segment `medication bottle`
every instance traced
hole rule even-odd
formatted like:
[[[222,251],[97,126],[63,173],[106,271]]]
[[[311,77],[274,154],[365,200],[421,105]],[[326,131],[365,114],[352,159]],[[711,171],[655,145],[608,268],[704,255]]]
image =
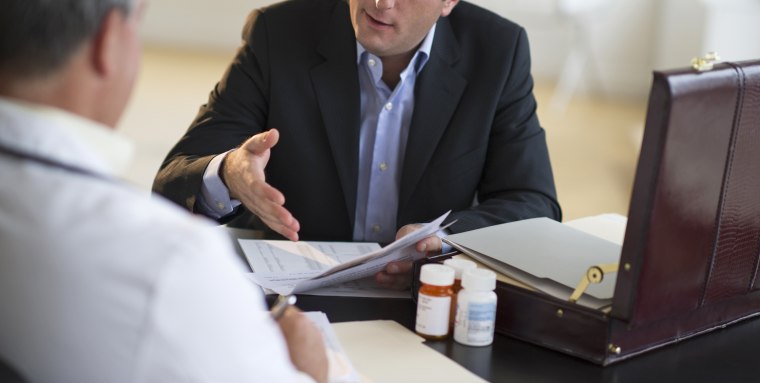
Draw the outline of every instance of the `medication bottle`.
[[[456,315],[454,331],[454,339],[459,343],[471,346],[485,346],[492,344],[494,333],[497,302],[497,297],[494,291],[496,284],[496,276],[494,272],[486,269],[474,269],[463,272],[462,289],[458,294]]]
[[[451,258],[444,261],[444,265],[451,267],[455,272],[455,277],[453,287],[453,293],[452,300],[449,323],[449,331],[452,332],[454,328],[456,310],[457,306],[457,295],[461,289],[461,279],[464,271],[476,268],[476,264],[472,261],[458,258]]]
[[[454,270],[450,267],[438,264],[426,264],[421,267],[420,278],[421,285],[418,293],[415,332],[427,339],[438,340],[446,338],[449,334],[449,319],[453,294]]]

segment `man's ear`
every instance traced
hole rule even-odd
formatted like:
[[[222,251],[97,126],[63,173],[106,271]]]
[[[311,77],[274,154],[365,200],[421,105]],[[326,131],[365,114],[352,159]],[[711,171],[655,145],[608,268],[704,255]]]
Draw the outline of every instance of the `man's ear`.
[[[456,5],[458,4],[459,0],[443,0],[444,4],[444,6],[441,12],[441,17],[445,17],[449,15]]]
[[[115,8],[110,10],[104,19],[93,41],[91,56],[91,63],[94,71],[101,77],[109,77],[116,71],[119,65],[122,31],[127,21],[126,16],[118,9]]]

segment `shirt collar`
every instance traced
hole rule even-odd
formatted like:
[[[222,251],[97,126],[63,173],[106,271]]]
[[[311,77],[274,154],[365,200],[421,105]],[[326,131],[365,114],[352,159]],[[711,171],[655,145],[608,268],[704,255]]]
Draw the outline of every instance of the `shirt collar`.
[[[78,165],[85,166],[103,172],[118,174],[124,171],[129,164],[133,150],[131,141],[107,126],[61,109],[43,105],[30,103],[14,99],[0,97],[0,114],[12,115],[20,124],[27,125],[28,131],[18,136],[35,137],[32,141],[39,143],[44,140],[45,134],[36,134],[31,127],[42,126],[46,129],[55,129],[64,135],[73,137],[83,144],[100,160],[98,164],[92,163],[80,157],[65,152],[65,141],[57,147],[46,142],[37,145],[32,142],[26,142],[22,139],[17,139],[15,143],[36,154],[63,160],[69,163],[74,162]]]
[[[415,57],[417,57],[417,60],[415,64],[415,71],[418,72],[422,69],[429,58],[435,33],[437,23],[434,23],[430,30],[418,48]],[[357,49],[357,64],[360,64],[362,57],[366,50],[357,39],[356,43]]]

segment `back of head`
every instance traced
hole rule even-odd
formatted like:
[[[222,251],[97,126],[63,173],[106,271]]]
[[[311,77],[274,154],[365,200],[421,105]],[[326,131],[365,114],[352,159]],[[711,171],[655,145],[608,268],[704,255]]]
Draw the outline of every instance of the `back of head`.
[[[85,41],[94,36],[108,12],[115,8],[130,12],[134,0],[4,0],[0,17],[0,77],[23,79],[48,76],[65,65],[68,60],[81,46]]]

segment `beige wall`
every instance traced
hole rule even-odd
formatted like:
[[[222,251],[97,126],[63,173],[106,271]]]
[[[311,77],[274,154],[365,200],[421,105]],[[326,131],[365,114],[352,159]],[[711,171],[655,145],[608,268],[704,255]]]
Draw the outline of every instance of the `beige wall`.
[[[652,53],[649,48],[652,26],[652,0],[609,0],[610,6],[600,19],[591,19],[593,38],[594,63],[600,72],[598,78],[593,80],[598,87],[613,94],[643,96],[648,88],[648,76]],[[151,3],[143,28],[143,34],[148,44],[226,52],[231,52],[239,45],[241,28],[249,11],[257,7],[272,3],[272,0],[226,0],[215,2],[196,0],[156,0]],[[534,75],[540,80],[552,80],[558,77],[573,35],[571,25],[551,12],[553,0],[494,0],[470,0],[474,3],[490,9],[525,26],[529,33],[533,55]]]
[[[604,3],[604,7],[585,18],[582,25],[589,31],[590,55],[582,83],[583,87],[605,96],[641,99],[647,95],[652,70],[687,65],[691,58],[708,50],[724,51],[727,59],[743,59],[760,56],[760,1],[756,0],[469,0],[474,3],[488,8],[525,26],[531,40],[534,74],[539,81],[552,81],[558,78],[576,35],[570,19],[552,12],[557,2],[580,5],[591,2]],[[272,0],[156,0],[151,2],[143,31],[147,44],[223,52],[232,52],[239,45],[241,28],[248,13],[254,8],[269,4]]]
[[[708,50],[718,50],[728,60],[760,56],[760,22],[760,0],[562,0],[579,2],[610,1],[608,9],[587,23],[592,32],[590,40],[594,61],[583,77],[581,84],[590,84],[596,92],[581,93],[569,100],[565,108],[553,108],[556,91],[555,82],[567,56],[571,30],[566,21],[551,12],[555,0],[471,0],[521,23],[527,29],[531,40],[539,117],[546,130],[560,200],[567,219],[608,212],[626,214],[644,120],[646,99],[652,69],[687,65],[691,57]],[[122,132],[135,141],[137,150],[134,163],[125,176],[135,184],[148,189],[162,159],[187,127],[198,109],[222,74],[240,40],[240,30],[247,14],[253,8],[266,4],[267,0],[223,0],[216,2],[196,0],[151,0],[144,24],[144,36],[148,47],[136,91],[122,124]]]

